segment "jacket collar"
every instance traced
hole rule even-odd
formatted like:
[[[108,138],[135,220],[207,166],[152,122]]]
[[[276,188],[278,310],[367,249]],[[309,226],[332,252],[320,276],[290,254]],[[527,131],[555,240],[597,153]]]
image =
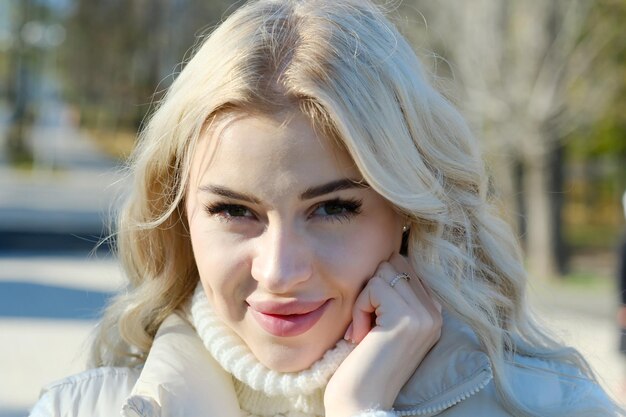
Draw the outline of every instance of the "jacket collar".
[[[443,325],[440,339],[422,361],[415,372],[403,387],[394,404],[394,409],[405,415],[435,415],[482,390],[492,380],[493,376],[489,358],[481,349],[478,339],[472,329],[466,324],[444,311],[443,318]]]
[[[225,399],[224,404],[237,404],[231,376],[214,360],[189,322],[176,314],[172,314],[161,325],[139,378],[121,414],[130,417],[156,417],[172,415],[213,415],[228,416],[230,411],[222,408],[215,410],[206,393]],[[403,415],[435,415],[481,390],[493,377],[488,356],[481,351],[476,335],[468,326],[450,315],[444,312],[444,322],[440,339],[424,359],[399,394],[393,408]],[[239,410],[230,410],[233,415],[238,415]]]
[[[240,416],[239,410],[226,410],[223,404],[237,404],[231,377],[212,357],[189,322],[177,314],[171,314],[160,326],[138,380],[123,408],[122,415],[130,417],[155,417],[176,415],[193,417],[203,415]],[[223,398],[224,402],[219,409],[211,402],[207,392],[213,398]]]

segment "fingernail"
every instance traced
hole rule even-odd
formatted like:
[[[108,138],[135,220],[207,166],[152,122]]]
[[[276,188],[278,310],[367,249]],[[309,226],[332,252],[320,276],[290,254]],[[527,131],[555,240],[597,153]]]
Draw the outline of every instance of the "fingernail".
[[[344,339],[350,342],[352,342],[353,325],[351,322],[344,336]]]

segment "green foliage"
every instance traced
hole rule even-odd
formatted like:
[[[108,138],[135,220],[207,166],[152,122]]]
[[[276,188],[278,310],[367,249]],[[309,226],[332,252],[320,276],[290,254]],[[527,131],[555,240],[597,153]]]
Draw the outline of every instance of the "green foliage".
[[[611,35],[611,42],[598,52],[591,77],[585,81],[591,85],[602,77],[610,77],[613,81],[611,88],[612,99],[600,118],[593,123],[575,131],[565,139],[568,171],[565,190],[567,197],[565,223],[565,238],[569,246],[574,252],[592,249],[612,252],[623,231],[624,219],[621,197],[626,187],[626,33],[623,29],[623,23],[626,19],[626,2],[619,0],[597,0],[590,19],[593,25],[601,27]]]
[[[605,290],[611,285],[611,281],[604,276],[600,276],[595,272],[580,271],[567,274],[562,279],[563,284],[572,289],[588,291],[600,291]]]
[[[609,251],[613,251],[617,244],[621,235],[620,228],[612,224],[607,224],[602,222],[590,223],[592,224],[576,223],[570,223],[566,229],[565,235],[565,239],[571,250],[576,251],[598,250]]]
[[[175,72],[180,70],[179,64],[202,30],[218,22],[228,5],[226,1],[215,1],[207,2],[154,0],[147,8],[143,0],[111,0],[99,2],[90,0],[77,0],[76,10],[68,23],[68,41],[63,48],[64,80],[71,100],[81,112],[81,121],[84,126],[107,129],[117,128],[137,130],[153,102],[158,100],[163,92],[173,80]]]

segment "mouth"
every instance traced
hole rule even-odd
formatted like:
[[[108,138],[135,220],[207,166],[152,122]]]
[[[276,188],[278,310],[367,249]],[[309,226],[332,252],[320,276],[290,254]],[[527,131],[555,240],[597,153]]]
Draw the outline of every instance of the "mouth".
[[[298,302],[280,305],[275,303],[249,303],[248,308],[252,315],[260,326],[267,332],[275,336],[282,337],[293,337],[304,333],[309,330],[317,323],[324,313],[331,299],[320,302],[310,302],[304,303]]]

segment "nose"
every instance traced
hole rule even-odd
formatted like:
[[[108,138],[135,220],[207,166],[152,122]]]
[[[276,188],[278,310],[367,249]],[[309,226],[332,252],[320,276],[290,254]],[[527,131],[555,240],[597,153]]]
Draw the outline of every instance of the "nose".
[[[313,272],[312,259],[312,250],[304,236],[293,228],[286,225],[275,224],[268,226],[262,235],[258,239],[251,270],[252,277],[268,291],[275,294],[286,294],[311,277]]]

